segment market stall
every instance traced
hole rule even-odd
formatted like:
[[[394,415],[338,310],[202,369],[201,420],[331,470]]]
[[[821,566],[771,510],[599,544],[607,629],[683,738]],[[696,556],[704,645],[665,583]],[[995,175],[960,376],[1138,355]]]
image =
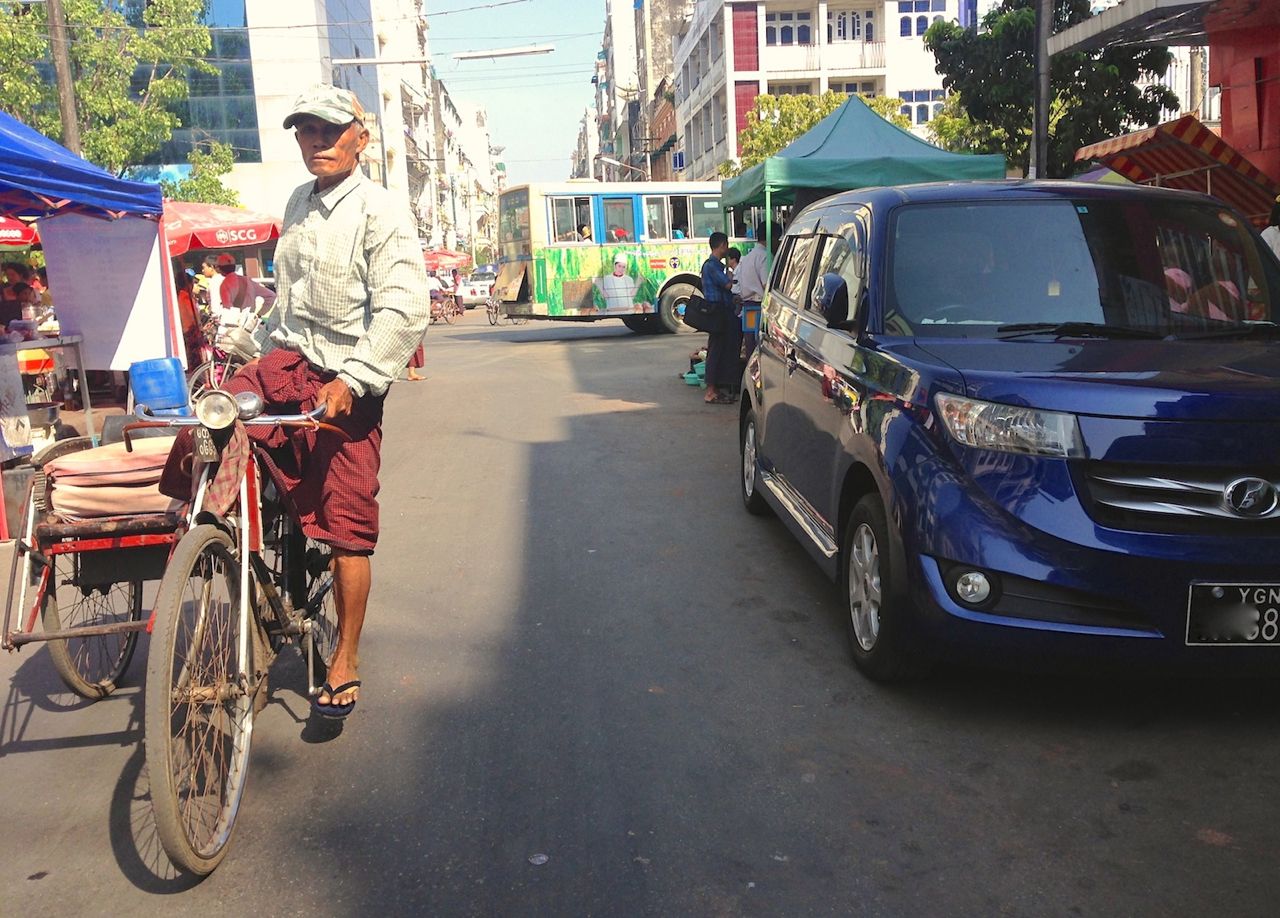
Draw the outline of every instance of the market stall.
[[[16,357],[20,349],[68,354],[75,363],[90,437],[95,432],[85,370],[126,370],[133,361],[181,353],[181,342],[167,261],[161,254],[162,202],[159,186],[123,180],[86,161],[8,115],[0,111],[0,217],[36,219],[58,323],[55,337],[37,336],[36,327],[27,322],[6,329],[6,350]]]
[[[455,268],[461,271],[466,268],[473,262],[469,254],[442,248],[424,251],[424,262],[429,272],[450,271]]]

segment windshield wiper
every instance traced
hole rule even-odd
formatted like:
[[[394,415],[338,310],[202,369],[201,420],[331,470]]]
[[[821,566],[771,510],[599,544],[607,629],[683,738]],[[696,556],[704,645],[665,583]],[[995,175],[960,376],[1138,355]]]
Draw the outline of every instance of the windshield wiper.
[[[1000,326],[996,329],[997,338],[1008,339],[1038,335],[1046,335],[1056,337],[1083,337],[1125,339],[1141,339],[1156,340],[1164,337],[1160,333],[1145,329],[1091,322],[1071,321],[1057,323],[1049,322],[1008,324]]]
[[[1227,328],[1205,330],[1186,334],[1177,334],[1173,336],[1176,340],[1193,340],[1216,339],[1243,338],[1280,333],[1280,325],[1270,322],[1258,322],[1240,325],[1233,325]]]

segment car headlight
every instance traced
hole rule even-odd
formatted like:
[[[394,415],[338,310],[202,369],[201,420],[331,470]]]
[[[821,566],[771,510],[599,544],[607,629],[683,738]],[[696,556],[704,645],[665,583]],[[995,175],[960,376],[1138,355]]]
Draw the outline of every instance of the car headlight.
[[[1077,418],[1072,414],[987,402],[946,393],[938,393],[935,397],[937,408],[944,425],[953,438],[964,445],[976,448],[1033,455],[1073,458],[1085,456]]]
[[[231,426],[239,415],[239,406],[235,398],[228,393],[220,390],[212,390],[200,396],[194,406],[195,414],[200,423],[211,430],[221,430]]]

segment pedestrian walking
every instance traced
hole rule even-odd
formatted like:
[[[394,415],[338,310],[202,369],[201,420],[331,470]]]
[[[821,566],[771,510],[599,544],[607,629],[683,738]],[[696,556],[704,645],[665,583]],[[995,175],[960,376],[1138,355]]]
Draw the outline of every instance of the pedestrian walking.
[[[231,379],[228,389],[258,391],[270,412],[291,404],[293,411],[325,405],[329,422],[342,428],[351,440],[312,431],[289,440],[281,431],[268,432],[268,446],[293,446],[294,468],[283,470],[288,502],[295,508],[305,535],[331,546],[338,634],[326,681],[312,708],[325,717],[344,718],[355,708],[360,689],[358,645],[371,585],[371,559],[379,534],[378,487],[384,398],[391,383],[400,374],[427,328],[429,313],[426,274],[415,226],[404,202],[364,176],[357,166],[370,138],[361,104],[351,91],[322,84],[300,95],[282,126],[293,128],[304,164],[315,179],[295,189],[286,206],[275,261],[279,298],[270,321],[270,350]]]
[[[709,404],[731,404],[736,402],[736,392],[741,380],[739,353],[741,342],[741,330],[735,314],[731,280],[722,263],[729,249],[727,234],[715,231],[709,238],[710,254],[701,268],[702,294],[708,303],[716,307],[720,317],[719,331],[709,333],[706,363],[706,377],[707,389],[703,400]]]
[[[741,300],[741,310],[753,309],[759,310],[764,297],[767,275],[767,253],[764,241],[766,228],[762,222],[755,231],[756,243],[740,261],[734,276],[736,281],[735,292]],[[749,359],[756,346],[757,335],[753,332],[743,334],[742,351],[743,359]]]

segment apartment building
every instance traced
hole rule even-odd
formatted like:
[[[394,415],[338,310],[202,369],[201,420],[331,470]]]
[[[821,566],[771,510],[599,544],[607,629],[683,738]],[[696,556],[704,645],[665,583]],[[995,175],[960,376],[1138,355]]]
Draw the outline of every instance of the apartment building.
[[[595,176],[605,180],[636,178],[638,170],[626,166],[632,154],[633,125],[639,120],[640,94],[634,4],[631,0],[606,0],[606,18],[600,59],[603,65],[597,73],[597,116],[599,128],[599,152],[614,163],[603,161]]]
[[[715,178],[720,165],[738,156],[737,137],[758,94],[821,94],[828,90],[900,97],[914,130],[923,136],[928,124],[941,107],[944,94],[933,56],[924,47],[923,34],[937,18],[960,20],[962,0],[698,0],[674,49],[676,115],[688,180]]]

